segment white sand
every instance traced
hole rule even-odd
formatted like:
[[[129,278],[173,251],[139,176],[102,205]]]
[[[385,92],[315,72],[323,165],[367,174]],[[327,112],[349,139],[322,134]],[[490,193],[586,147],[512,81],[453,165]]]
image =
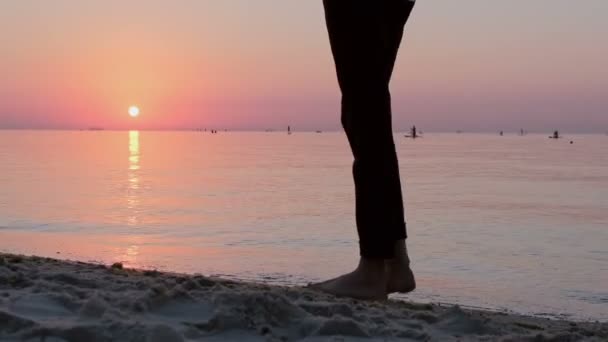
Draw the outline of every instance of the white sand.
[[[367,340],[386,341],[401,340],[448,341],[452,340],[475,341],[608,341],[608,323],[578,323],[479,311],[465,310],[460,308],[392,301],[378,303],[341,299],[300,288],[288,288],[242,283],[204,277],[143,271],[117,269],[99,265],[0,254],[0,341],[200,341],[348,341]]]

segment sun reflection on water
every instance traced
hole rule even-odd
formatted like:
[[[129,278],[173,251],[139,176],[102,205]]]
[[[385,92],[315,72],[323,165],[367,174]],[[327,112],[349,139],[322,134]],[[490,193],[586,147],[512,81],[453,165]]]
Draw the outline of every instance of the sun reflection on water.
[[[126,205],[127,209],[126,224],[131,227],[135,227],[139,225],[140,199],[140,184],[141,180],[140,175],[141,170],[140,161],[140,148],[139,131],[129,131],[129,158],[127,180],[127,186]],[[139,239],[137,235],[127,237],[129,242],[126,248],[121,247],[118,256],[119,261],[125,263],[131,267],[138,267],[137,261],[139,254]]]
[[[138,221],[138,208],[140,200],[138,195],[138,191],[140,188],[140,154],[139,131],[129,131],[129,155],[128,178],[127,201],[127,207],[129,210],[129,214],[127,218],[127,224],[131,226],[137,225]]]

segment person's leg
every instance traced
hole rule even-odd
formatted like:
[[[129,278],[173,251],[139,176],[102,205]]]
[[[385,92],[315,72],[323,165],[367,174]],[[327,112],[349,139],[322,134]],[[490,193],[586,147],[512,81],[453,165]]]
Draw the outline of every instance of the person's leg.
[[[385,270],[384,260],[393,258],[397,249],[397,241],[402,241],[406,238],[402,196],[396,152],[392,132],[389,84],[404,25],[413,6],[408,0],[359,1],[325,0],[326,19],[340,86],[342,93],[342,122],[354,156],[353,171],[356,196],[356,218],[360,244],[361,261],[356,271],[322,284],[322,290],[341,295],[362,298],[386,298],[387,284],[391,283]],[[398,267],[392,267],[392,273],[397,273]]]
[[[393,258],[386,261],[388,276],[387,293],[399,292],[404,293],[412,291],[416,288],[416,284],[414,275],[410,267],[410,261],[407,250],[406,243],[407,235],[405,231],[400,229],[395,226],[396,230],[393,234],[397,237],[393,247]],[[389,9],[389,15],[393,16],[389,23],[394,26],[390,31],[394,36],[389,40],[393,45],[389,50],[391,54],[387,56],[391,66],[387,76],[390,81],[394,65],[403,35],[403,29],[408,19],[414,5],[414,1],[399,1],[393,4],[398,8]]]

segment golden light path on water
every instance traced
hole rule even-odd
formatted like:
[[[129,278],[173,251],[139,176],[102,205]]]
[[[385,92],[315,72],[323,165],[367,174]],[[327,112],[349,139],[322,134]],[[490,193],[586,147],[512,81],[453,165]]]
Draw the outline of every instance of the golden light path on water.
[[[138,217],[140,200],[139,196],[140,184],[140,148],[139,131],[129,131],[129,137],[128,180],[126,204],[128,210],[127,225],[136,230],[139,221]],[[136,231],[133,231],[133,235],[129,238],[131,241],[125,251],[120,253],[120,256],[117,256],[120,261],[133,265],[137,264],[137,258],[139,254],[139,248],[140,238]]]
[[[131,214],[128,220],[128,225],[137,225],[137,208],[139,203],[138,192],[140,185],[140,179],[139,175],[140,165],[140,156],[139,133],[138,131],[129,131],[129,155],[127,201],[127,208],[131,210]]]

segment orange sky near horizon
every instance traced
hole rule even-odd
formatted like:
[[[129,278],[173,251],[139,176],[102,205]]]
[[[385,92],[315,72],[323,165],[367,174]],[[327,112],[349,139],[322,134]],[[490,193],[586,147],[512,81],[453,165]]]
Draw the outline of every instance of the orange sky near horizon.
[[[339,129],[339,97],[320,0],[297,4],[265,0],[253,3],[244,0],[216,3],[186,0],[80,2],[75,0],[60,0],[44,3],[33,0],[0,3],[0,128],[84,128],[93,126],[111,129],[186,129],[198,127],[240,129],[281,128],[289,124],[302,129]],[[475,131],[514,130],[524,126],[531,131],[559,130],[584,131],[608,131],[608,100],[603,94],[608,85],[608,75],[603,60],[608,53],[608,46],[599,43],[608,31],[608,25],[599,14],[608,11],[608,1],[590,0],[583,6],[572,7],[570,0],[543,0],[525,5],[489,3],[479,0],[465,0],[456,4],[447,0],[419,1],[410,21],[392,84],[396,130],[416,123],[428,130],[450,131],[460,129]],[[141,107],[141,116],[135,119],[128,116],[127,110],[132,104]]]

